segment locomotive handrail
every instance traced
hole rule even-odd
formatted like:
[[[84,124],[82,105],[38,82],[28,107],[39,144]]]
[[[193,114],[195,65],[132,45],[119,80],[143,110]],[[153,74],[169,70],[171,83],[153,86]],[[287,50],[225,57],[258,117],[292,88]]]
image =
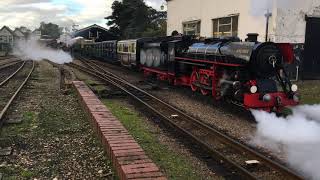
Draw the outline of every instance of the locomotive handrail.
[[[202,62],[210,64],[220,65],[224,66],[235,67],[245,67],[245,65],[237,64],[227,63],[223,63],[212,61],[197,59],[188,58],[184,57],[175,57],[176,60],[182,60],[191,61],[198,62]]]

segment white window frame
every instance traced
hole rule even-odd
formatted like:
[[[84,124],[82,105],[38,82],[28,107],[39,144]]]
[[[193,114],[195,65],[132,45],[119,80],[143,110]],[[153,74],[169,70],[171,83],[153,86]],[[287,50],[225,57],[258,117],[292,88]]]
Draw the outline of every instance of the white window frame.
[[[193,24],[196,24],[196,27],[198,29],[192,30],[196,33],[193,35],[200,36],[201,32],[201,20],[196,20],[194,21],[187,21],[182,23],[183,34],[186,35],[185,30],[185,26]],[[197,26],[199,23],[199,27],[197,27]],[[190,30],[188,31],[193,31],[191,30]]]
[[[233,25],[234,17],[238,17],[238,26],[236,30],[237,34],[236,35],[237,37],[239,30],[239,14],[234,14],[236,15],[230,15],[225,17],[221,17],[212,19],[212,33],[213,37],[222,37],[226,35],[227,34],[230,34],[228,35],[233,36],[234,29]],[[219,31],[221,26],[230,26],[230,31],[226,32],[223,32],[224,33],[226,34],[221,34],[223,33]],[[230,23],[224,24],[220,24],[220,20],[224,18],[229,18],[231,19]],[[217,27],[217,34],[218,32],[217,36],[214,31],[214,21],[215,21],[218,20]]]

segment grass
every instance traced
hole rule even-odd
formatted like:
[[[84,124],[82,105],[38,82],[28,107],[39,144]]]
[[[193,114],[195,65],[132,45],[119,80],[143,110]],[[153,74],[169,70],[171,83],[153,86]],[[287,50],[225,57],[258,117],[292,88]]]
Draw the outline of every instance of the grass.
[[[33,173],[27,170],[25,170],[21,172],[21,177],[28,179],[32,178],[34,175]]]
[[[299,93],[301,97],[301,104],[307,104],[311,105],[316,104],[320,104],[320,81],[302,81],[304,82],[299,82],[298,84],[300,88],[299,91]]]
[[[113,100],[103,100],[103,102],[112,112],[123,124],[134,137],[152,160],[164,171],[169,179],[201,179],[201,175],[196,172],[188,160],[188,159],[170,150],[167,146],[160,143],[156,136],[156,134],[151,132],[146,125],[146,124],[138,114],[138,113],[131,110],[123,106],[119,103]]]
[[[11,126],[6,126],[6,128],[3,128],[1,134],[7,136],[7,137],[14,136],[24,133],[26,133],[32,131],[32,127],[36,126],[36,114],[33,112],[26,112],[22,114],[24,115],[23,116],[22,123],[15,124],[9,125]]]

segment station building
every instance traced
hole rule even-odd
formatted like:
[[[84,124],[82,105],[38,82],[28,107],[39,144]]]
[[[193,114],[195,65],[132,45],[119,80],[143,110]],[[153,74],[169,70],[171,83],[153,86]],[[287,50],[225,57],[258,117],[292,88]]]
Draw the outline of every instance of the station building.
[[[310,72],[310,77],[316,72],[320,77],[320,56],[317,51],[320,46],[320,0],[167,0],[168,19],[167,28],[167,34],[169,35],[174,31],[187,35],[195,35],[203,37],[212,37],[237,36],[242,40],[246,39],[248,33],[259,33],[258,40],[262,42],[266,41],[271,41],[279,43],[289,43],[294,44],[297,51],[303,51],[304,57],[303,66],[304,72]]]
[[[0,30],[0,56],[6,56],[11,50],[14,45],[14,43],[17,38],[16,34],[7,26],[3,26]]]
[[[100,42],[104,41],[113,40],[117,38],[109,32],[108,29],[105,28],[96,24],[93,24],[93,25],[86,27],[77,31],[73,34],[73,37],[82,37],[87,40],[90,40],[94,42]]]
[[[15,33],[10,28],[6,26],[3,26],[0,30],[0,43],[5,43],[11,45],[9,46],[13,46],[14,44],[14,42],[17,37]]]
[[[17,28],[13,31],[16,37],[16,40],[26,40],[27,38],[25,33],[23,32],[18,28]]]

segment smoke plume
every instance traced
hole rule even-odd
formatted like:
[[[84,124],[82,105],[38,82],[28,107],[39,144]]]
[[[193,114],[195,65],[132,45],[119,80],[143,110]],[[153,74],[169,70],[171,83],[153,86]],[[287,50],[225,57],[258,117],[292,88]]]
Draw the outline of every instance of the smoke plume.
[[[319,169],[320,165],[320,115],[319,117],[320,109],[320,105],[307,105],[303,106],[299,106],[293,109],[293,114],[285,118],[276,116],[275,114],[271,114],[266,112],[253,110],[252,112],[257,122],[257,130],[253,140],[254,144],[268,148],[276,153],[282,151],[285,153],[287,162],[288,164],[302,173],[308,178],[315,179],[320,179],[320,173]]]
[[[20,40],[17,44],[13,51],[13,55],[14,55],[24,60],[26,60],[30,59],[39,61],[44,59],[49,60],[55,63],[61,64],[70,62],[73,60],[72,59],[71,55],[61,50],[57,50],[47,47],[39,42],[36,37],[32,37],[26,41],[24,40]]]

